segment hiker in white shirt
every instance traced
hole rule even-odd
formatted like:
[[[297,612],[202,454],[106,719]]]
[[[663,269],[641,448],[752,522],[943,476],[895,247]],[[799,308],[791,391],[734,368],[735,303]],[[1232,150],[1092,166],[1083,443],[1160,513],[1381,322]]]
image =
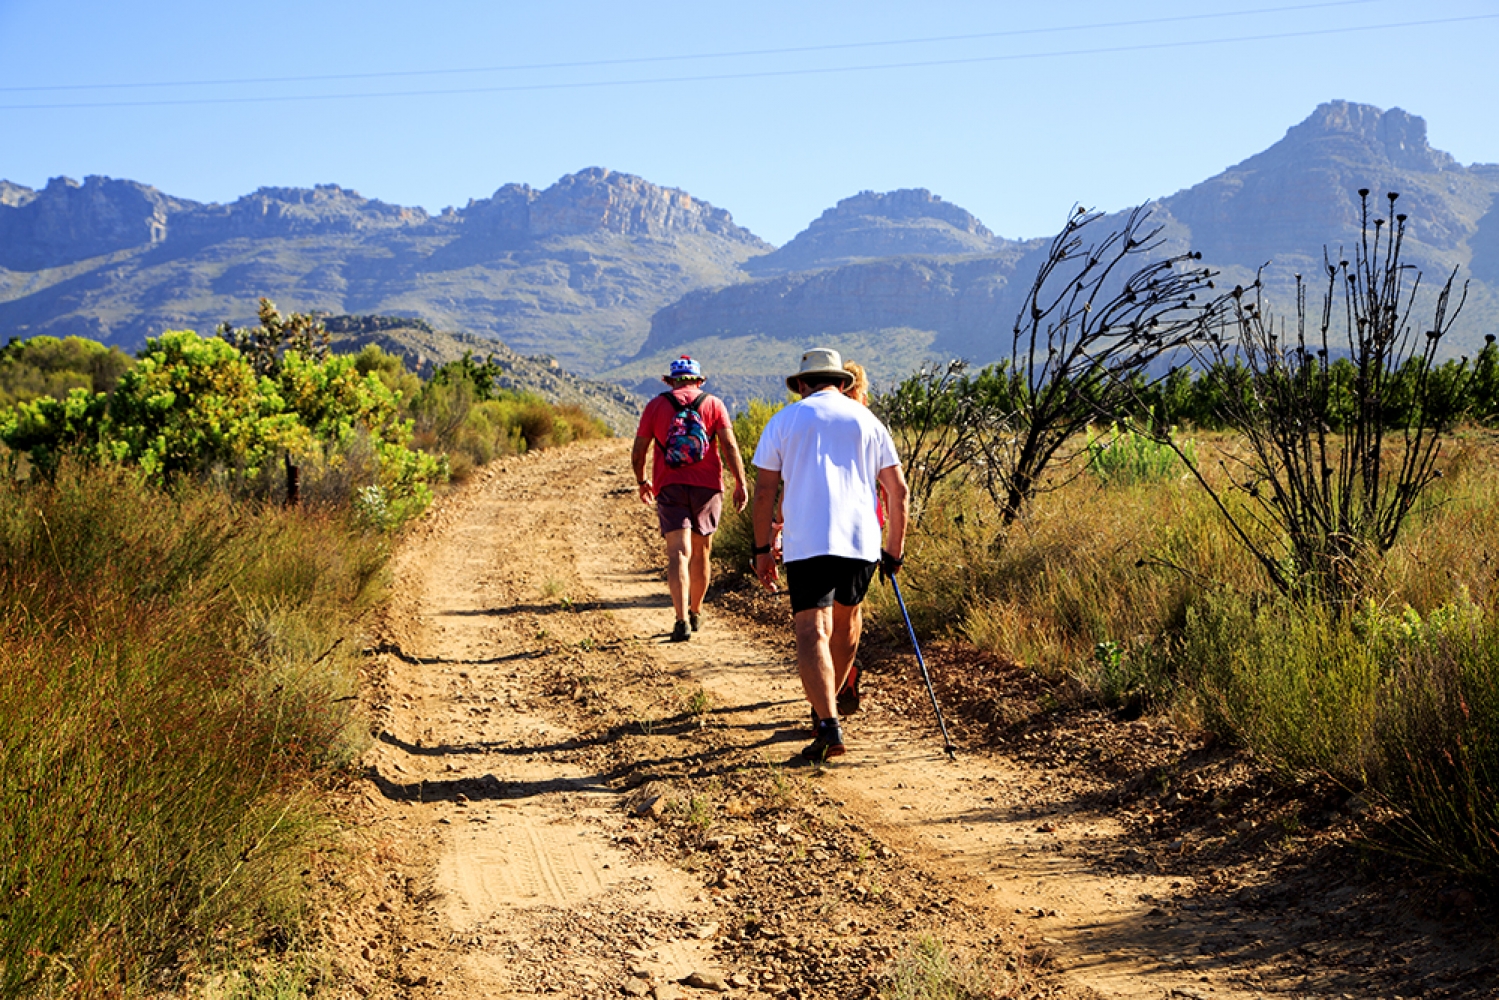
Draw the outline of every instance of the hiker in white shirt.
[[[861,603],[877,569],[892,575],[900,568],[906,528],[907,486],[890,433],[866,407],[840,392],[852,378],[836,350],[816,347],[803,354],[799,372],[787,378],[788,388],[804,397],[773,416],[762,433],[752,462],[758,470],[753,510],[756,574],[768,589],[777,589],[777,569],[770,548],[777,493],[784,486],[780,507],[784,520],[782,545],[795,629],[798,674],[818,720],[814,740],[800,752],[805,759],[820,761],[846,753],[834,696],[853,664],[862,628]],[[888,536],[883,547],[875,499],[881,484],[889,501]]]

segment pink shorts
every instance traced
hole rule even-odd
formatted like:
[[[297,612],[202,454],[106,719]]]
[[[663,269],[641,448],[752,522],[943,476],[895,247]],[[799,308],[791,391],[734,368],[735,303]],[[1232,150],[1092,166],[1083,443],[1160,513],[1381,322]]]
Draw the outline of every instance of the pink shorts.
[[[711,535],[717,530],[722,510],[722,492],[705,487],[682,484],[670,484],[663,487],[656,497],[656,504],[660,529],[663,535],[689,527],[697,535]]]

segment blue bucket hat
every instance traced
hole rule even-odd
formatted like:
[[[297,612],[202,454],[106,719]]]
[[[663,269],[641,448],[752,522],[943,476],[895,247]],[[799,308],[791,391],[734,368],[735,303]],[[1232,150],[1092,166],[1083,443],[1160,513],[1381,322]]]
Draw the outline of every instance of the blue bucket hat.
[[[702,379],[701,367],[698,361],[684,354],[679,358],[671,362],[668,379]]]

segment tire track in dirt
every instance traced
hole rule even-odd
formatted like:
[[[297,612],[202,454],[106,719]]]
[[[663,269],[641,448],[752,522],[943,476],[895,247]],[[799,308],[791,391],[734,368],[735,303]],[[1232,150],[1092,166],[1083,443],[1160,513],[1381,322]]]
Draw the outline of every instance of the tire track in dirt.
[[[682,872],[638,859],[610,844],[607,820],[619,813],[619,794],[573,753],[579,734],[550,717],[517,667],[544,655],[555,610],[544,598],[551,591],[578,587],[565,555],[588,505],[568,496],[569,459],[592,459],[558,450],[511,462],[508,472],[493,471],[433,515],[423,537],[408,541],[394,563],[395,593],[383,648],[388,670],[377,718],[380,743],[368,758],[375,782],[415,842],[409,937],[391,984],[400,992],[428,990],[454,996],[529,996],[577,988],[577,995],[616,995],[635,970],[651,970],[663,983],[712,966],[703,946],[645,950],[607,962],[572,955],[576,936],[565,929],[579,909],[644,911],[663,924],[700,921],[692,912],[699,887]],[[556,962],[575,958],[562,976]]]

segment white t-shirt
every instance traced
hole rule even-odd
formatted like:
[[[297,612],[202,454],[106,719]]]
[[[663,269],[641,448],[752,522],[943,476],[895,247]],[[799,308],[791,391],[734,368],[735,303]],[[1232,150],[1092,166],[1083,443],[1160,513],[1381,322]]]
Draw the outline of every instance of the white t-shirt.
[[[752,460],[756,468],[780,472],[784,485],[781,510],[784,519],[783,558],[787,562],[827,555],[871,561],[880,559],[881,531],[877,514],[877,477],[880,470],[900,464],[891,434],[867,407],[835,391],[820,391],[776,413],[764,428]]]

